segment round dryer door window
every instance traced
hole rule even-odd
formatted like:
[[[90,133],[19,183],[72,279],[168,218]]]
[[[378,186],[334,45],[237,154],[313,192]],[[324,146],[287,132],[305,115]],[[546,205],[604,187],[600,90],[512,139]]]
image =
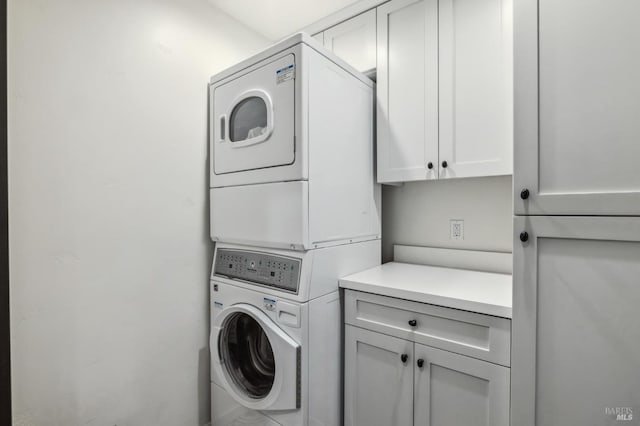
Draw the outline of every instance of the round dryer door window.
[[[228,374],[238,387],[250,398],[259,399],[266,397],[272,389],[275,375],[275,362],[273,350],[268,338],[260,324],[251,316],[242,312],[235,312],[226,319],[224,327],[218,341],[220,354],[223,359]]]
[[[252,96],[244,99],[237,104],[233,109],[230,115],[229,130],[229,135],[231,142],[238,142],[259,137],[268,131],[268,121],[267,104],[263,98],[256,96]]]

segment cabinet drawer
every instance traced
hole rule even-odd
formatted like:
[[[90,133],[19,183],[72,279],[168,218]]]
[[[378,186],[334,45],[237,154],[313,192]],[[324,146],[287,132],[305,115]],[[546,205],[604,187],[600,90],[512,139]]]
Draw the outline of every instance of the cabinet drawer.
[[[438,348],[510,367],[510,348],[511,320],[504,318],[496,317],[432,305],[350,290],[345,290],[345,323]]]

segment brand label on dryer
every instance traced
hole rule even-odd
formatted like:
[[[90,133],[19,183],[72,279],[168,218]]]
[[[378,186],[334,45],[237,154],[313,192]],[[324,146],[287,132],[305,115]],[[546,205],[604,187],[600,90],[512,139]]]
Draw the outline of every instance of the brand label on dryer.
[[[295,75],[295,68],[294,64],[291,64],[287,66],[280,69],[276,71],[276,80],[277,84],[280,84],[292,79],[294,79]]]

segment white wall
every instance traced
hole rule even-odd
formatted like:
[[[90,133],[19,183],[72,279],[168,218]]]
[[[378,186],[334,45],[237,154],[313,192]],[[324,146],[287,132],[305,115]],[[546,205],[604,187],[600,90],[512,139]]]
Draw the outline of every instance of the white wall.
[[[211,252],[206,215],[206,86],[209,76],[266,45],[266,41],[212,7],[206,0],[10,0],[9,5],[9,179],[13,406],[15,425],[158,425],[176,426],[205,424],[209,418],[208,326],[208,276]]]
[[[406,183],[401,187],[383,186],[382,224],[383,263],[393,260],[393,244],[399,244],[464,249],[512,252],[512,183],[511,176],[461,179]],[[450,223],[450,219],[464,219],[464,240],[450,240]]]

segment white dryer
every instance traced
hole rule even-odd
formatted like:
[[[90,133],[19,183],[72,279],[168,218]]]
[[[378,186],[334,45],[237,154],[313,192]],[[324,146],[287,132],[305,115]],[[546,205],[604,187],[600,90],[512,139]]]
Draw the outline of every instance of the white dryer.
[[[377,265],[380,261],[380,240],[318,249],[307,252],[276,250],[265,251],[245,246],[217,244],[211,278],[211,329],[210,340],[211,358],[212,426],[251,425],[292,426],[325,425],[338,426],[342,424],[341,400],[341,308],[337,281],[342,276]]]
[[[374,166],[374,82],[325,49],[312,38],[301,32],[212,77],[209,88],[211,237],[215,241],[226,241],[256,246],[303,250],[375,238],[380,234],[379,209],[379,187],[375,185]]]

